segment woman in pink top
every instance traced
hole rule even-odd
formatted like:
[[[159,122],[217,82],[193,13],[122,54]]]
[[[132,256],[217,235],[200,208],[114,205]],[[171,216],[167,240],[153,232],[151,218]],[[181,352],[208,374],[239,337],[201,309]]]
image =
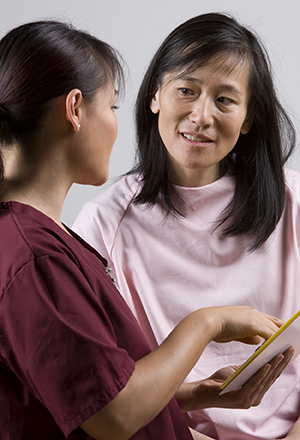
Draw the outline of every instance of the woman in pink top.
[[[225,342],[233,339],[252,344],[259,344],[260,336],[267,339],[282,324],[281,320],[248,307],[209,308],[199,310],[183,320],[159,348],[152,352],[136,320],[108,275],[105,259],[60,221],[60,214],[65,197],[72,183],[100,185],[107,180],[110,153],[118,130],[115,114],[116,92],[122,85],[122,68],[117,54],[110,46],[86,33],[52,20],[24,24],[10,32],[0,41],[0,109],[1,173],[0,234],[1,238],[0,271],[0,434],[2,440],[119,439],[140,439],[189,440],[192,436],[173,396],[210,340]],[[226,398],[228,405],[257,405],[266,391],[288,363],[292,354],[291,349],[285,356],[279,355],[267,365],[239,392]],[[203,404],[204,399],[196,397],[197,385],[190,390],[182,390],[180,396],[194,405]],[[211,380],[201,382],[200,386],[210,385]],[[208,438],[194,432],[194,438]],[[218,396],[211,394],[211,398],[218,402]],[[233,368],[225,370],[227,375]]]
[[[257,36],[234,19],[224,14],[205,14],[191,19],[174,30],[165,40],[155,54],[144,77],[136,102],[137,165],[130,174],[85,205],[74,225],[75,229],[104,255],[113,267],[120,291],[138,319],[153,348],[160,344],[184,316],[201,307],[246,304],[287,319],[300,308],[300,261],[299,254],[300,232],[300,179],[298,173],[282,168],[295,146],[295,133],[292,123],[277,98],[271,75],[268,57]],[[273,440],[277,438],[300,438],[299,414],[300,404],[300,359],[296,359],[266,395],[260,406],[249,410],[207,408],[189,413],[191,425],[215,439],[224,440]],[[233,343],[220,346],[211,342],[187,379],[191,381],[204,378],[226,364],[240,364],[252,353],[251,348]]]

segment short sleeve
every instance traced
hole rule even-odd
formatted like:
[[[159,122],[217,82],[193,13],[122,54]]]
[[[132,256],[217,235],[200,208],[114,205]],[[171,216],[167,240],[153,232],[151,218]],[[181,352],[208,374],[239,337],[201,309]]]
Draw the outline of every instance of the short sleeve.
[[[109,315],[110,311],[106,300],[104,309],[102,299],[106,294],[106,286],[99,286],[99,292],[95,293],[77,265],[66,256],[47,256],[34,259],[23,266],[14,277],[7,288],[2,300],[0,312],[0,331],[3,359],[34,396],[44,404],[66,436],[92,415],[112,400],[126,384],[134,369],[134,362],[124,348],[120,347]]]

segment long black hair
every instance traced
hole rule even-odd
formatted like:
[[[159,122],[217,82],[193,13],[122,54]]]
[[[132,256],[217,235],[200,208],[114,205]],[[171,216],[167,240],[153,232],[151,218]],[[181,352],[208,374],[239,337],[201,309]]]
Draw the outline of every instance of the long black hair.
[[[255,34],[240,24],[232,16],[216,13],[209,13],[192,18],[175,29],[165,40],[155,54],[146,72],[138,94],[135,110],[137,141],[137,164],[130,173],[140,173],[141,183],[141,190],[135,198],[135,203],[152,205],[159,204],[165,209],[166,214],[181,214],[181,201],[172,182],[170,165],[165,147],[161,139],[158,128],[158,115],[151,112],[150,104],[166,73],[186,71],[192,72],[212,61],[233,60],[236,66],[247,61],[250,66],[249,86],[251,95],[248,110],[248,116],[253,122],[248,134],[240,136],[234,148],[220,163],[220,171],[235,174],[236,188],[233,199],[225,211],[220,215],[219,226],[229,219],[232,220],[222,233],[233,235],[249,233],[253,234],[252,250],[261,246],[274,230],[282,214],[285,201],[285,191],[283,165],[292,153],[295,145],[295,129],[290,119],[277,98],[272,78],[270,62],[263,45]]]
[[[69,24],[52,20],[27,23],[12,30],[0,40],[0,144],[9,144],[14,141],[22,142],[34,134],[37,127],[46,113],[53,99],[59,96],[66,95],[74,88],[80,89],[85,100],[92,101],[98,89],[106,85],[109,81],[113,81],[117,90],[122,91],[124,86],[124,77],[121,57],[111,46],[84,31],[78,30]],[[0,167],[0,178],[2,184],[4,174],[3,163],[1,154]]]

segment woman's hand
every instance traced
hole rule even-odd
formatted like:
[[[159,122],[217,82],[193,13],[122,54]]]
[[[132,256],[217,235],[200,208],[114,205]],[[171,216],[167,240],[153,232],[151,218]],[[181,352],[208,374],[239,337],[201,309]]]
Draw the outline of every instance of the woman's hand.
[[[234,340],[249,344],[259,344],[261,339],[260,337],[267,339],[282,326],[284,322],[276,317],[257,311],[257,310],[247,306],[228,306],[224,307],[216,307],[201,309],[201,314],[207,314],[206,318],[209,322],[209,318],[211,318],[211,325],[216,333],[211,336],[214,341],[223,343]]]
[[[227,393],[220,395],[220,387],[224,381],[234,373],[238,367],[236,366],[231,366],[220,369],[208,378],[201,381],[191,383],[183,384],[176,394],[177,400],[183,412],[202,409],[210,407],[231,408],[247,409],[253,406],[258,406],[267,391],[280,375],[289,363],[293,355],[293,349],[289,348],[284,354],[280,354],[276,356],[267,364],[263,367],[242,387]]]
[[[161,345],[155,350],[139,360],[135,364],[135,369],[124,388],[105,406],[81,425],[82,429],[92,437],[96,439],[128,439],[144,426],[151,422],[169,402],[201,355],[207,344],[212,340],[219,342],[226,342],[234,340],[252,344],[258,344],[261,337],[267,339],[284,323],[278,319],[265,314],[246,306],[228,307],[204,308],[196,311],[185,317],[173,330]],[[203,390],[210,391],[210,400],[212,405],[220,390],[220,384],[216,377],[205,385]],[[272,381],[270,377],[266,380],[267,370],[273,367],[265,366],[259,379],[267,381],[263,388],[269,387]],[[203,396],[200,383],[197,391]],[[196,394],[198,398],[193,400],[199,402],[203,400]],[[274,373],[277,378],[276,367],[274,365]],[[225,396],[221,399],[225,401]]]

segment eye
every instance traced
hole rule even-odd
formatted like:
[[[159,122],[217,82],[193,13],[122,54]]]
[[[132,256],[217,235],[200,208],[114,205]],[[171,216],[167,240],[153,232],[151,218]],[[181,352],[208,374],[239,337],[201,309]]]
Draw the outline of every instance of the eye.
[[[192,89],[184,87],[182,87],[178,89],[181,94],[185,96],[194,95],[194,91]]]
[[[226,97],[220,96],[222,97],[217,98],[217,101],[223,104],[232,104],[234,101],[231,99]]]
[[[112,107],[112,109],[114,112],[119,109],[119,106],[115,105]]]

